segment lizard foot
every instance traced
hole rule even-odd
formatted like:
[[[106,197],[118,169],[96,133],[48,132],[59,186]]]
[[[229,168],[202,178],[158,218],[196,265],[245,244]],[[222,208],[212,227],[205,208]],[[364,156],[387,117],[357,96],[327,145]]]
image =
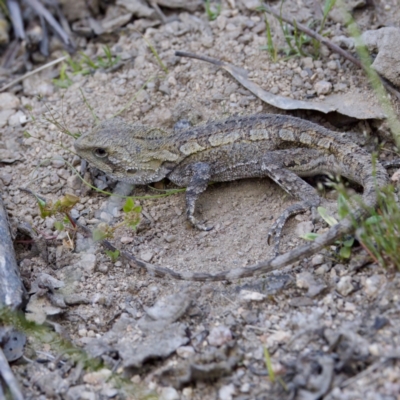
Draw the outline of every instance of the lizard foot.
[[[294,204],[286,209],[276,220],[272,225],[269,230],[267,236],[267,243],[270,244],[271,238],[273,238],[274,244],[274,248],[275,256],[279,255],[279,247],[283,228],[287,220],[292,216],[306,211],[311,208],[313,218],[316,217],[316,206],[313,204],[305,201],[303,202]]]
[[[193,227],[194,227],[197,229],[204,231],[209,231],[213,229],[215,227],[213,226],[207,226],[203,223],[199,221],[193,216],[189,216],[188,218]]]

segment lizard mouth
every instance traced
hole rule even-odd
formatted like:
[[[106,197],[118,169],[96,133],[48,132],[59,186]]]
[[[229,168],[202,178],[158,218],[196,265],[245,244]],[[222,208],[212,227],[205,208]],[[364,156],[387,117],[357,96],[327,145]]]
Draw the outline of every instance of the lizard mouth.
[[[136,174],[138,170],[135,168],[127,168],[126,171],[127,174],[131,174],[132,176],[132,174]]]

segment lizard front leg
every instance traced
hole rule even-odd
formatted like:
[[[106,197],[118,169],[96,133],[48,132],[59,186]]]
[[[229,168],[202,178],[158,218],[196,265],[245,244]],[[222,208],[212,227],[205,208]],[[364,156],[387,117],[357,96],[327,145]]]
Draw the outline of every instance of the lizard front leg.
[[[195,208],[196,202],[201,193],[205,191],[207,187],[208,183],[210,179],[210,165],[202,162],[192,164],[189,166],[191,175],[190,181],[186,191],[186,209],[187,217],[191,224],[198,229],[206,231],[210,230],[214,227],[208,227],[196,219],[194,215]]]

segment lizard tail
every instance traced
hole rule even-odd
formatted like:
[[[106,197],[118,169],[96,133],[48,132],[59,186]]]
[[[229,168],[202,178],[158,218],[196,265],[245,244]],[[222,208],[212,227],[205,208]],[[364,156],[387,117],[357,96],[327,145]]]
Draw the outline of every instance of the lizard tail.
[[[358,209],[351,216],[343,220],[329,229],[326,233],[322,234],[314,241],[301,246],[289,252],[268,260],[262,261],[250,266],[222,271],[214,274],[193,272],[178,272],[168,268],[151,264],[143,261],[126,252],[123,251],[119,254],[128,261],[132,266],[141,268],[151,275],[160,278],[171,278],[176,280],[197,281],[216,281],[231,280],[255,276],[277,270],[310,256],[339,239],[344,235],[354,231],[355,225],[369,214],[366,210]]]
[[[378,164],[373,168],[371,164],[367,165],[361,176],[366,177],[363,183],[364,189],[363,202],[363,206],[355,210],[348,216],[337,224],[333,226],[326,232],[320,235],[313,241],[298,247],[291,251],[268,260],[261,261],[248,267],[243,267],[221,271],[214,274],[194,272],[178,272],[168,268],[150,264],[141,260],[126,252],[121,252],[121,255],[132,265],[143,269],[152,276],[163,278],[171,278],[177,280],[208,282],[239,279],[256,276],[274,271],[290,265],[298,261],[301,261],[335,242],[345,235],[354,231],[361,221],[365,219],[370,213],[368,210],[377,206],[377,191],[388,183],[389,178],[387,172],[383,166]]]

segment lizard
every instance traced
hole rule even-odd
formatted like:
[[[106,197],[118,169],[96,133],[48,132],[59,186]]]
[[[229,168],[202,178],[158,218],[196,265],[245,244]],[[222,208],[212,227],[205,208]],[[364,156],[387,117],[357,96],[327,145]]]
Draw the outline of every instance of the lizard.
[[[377,191],[389,183],[388,173],[382,164],[372,162],[372,156],[358,145],[347,139],[342,134],[306,120],[287,115],[271,114],[239,116],[171,132],[155,127],[137,124],[130,124],[119,118],[107,120],[76,140],[74,144],[77,154],[114,179],[140,185],[152,183],[167,178],[176,185],[186,187],[186,211],[188,219],[194,227],[205,231],[211,229],[195,217],[195,206],[198,198],[206,189],[209,182],[219,182],[258,177],[269,177],[293,197],[299,198],[300,202],[291,205],[278,217],[269,230],[268,239],[274,238],[276,256],[248,267],[236,268],[212,274],[197,272],[178,272],[148,263],[131,256],[130,260],[154,275],[184,280],[205,281],[231,280],[258,275],[290,265],[315,253],[356,229],[354,225],[368,216],[368,208],[377,206]],[[325,173],[341,175],[363,187],[363,207],[356,208],[351,214],[312,241],[298,247],[282,255],[278,252],[281,233],[286,221],[292,216],[310,209],[314,211],[322,201],[316,190],[301,178]]]

